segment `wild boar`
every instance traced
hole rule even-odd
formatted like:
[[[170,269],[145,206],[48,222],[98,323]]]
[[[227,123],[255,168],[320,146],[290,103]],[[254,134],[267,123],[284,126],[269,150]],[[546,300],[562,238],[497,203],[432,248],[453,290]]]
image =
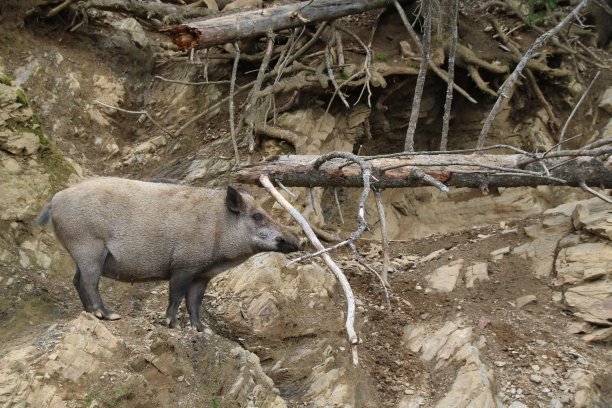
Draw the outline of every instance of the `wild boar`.
[[[42,211],[37,221],[41,225],[51,222],[57,237],[73,258],[77,266],[73,281],[85,309],[102,319],[115,320],[121,317],[105,308],[98,289],[100,276],[127,282],[169,280],[169,303],[166,313],[166,322],[171,327],[178,326],[177,312],[184,296],[192,327],[201,331],[204,327],[199,316],[205,290],[210,279],[229,268],[239,265],[253,255],[265,251],[288,253],[298,250],[298,239],[284,227],[272,219],[247,192],[228,186],[226,191],[162,183],[147,182],[117,178],[95,178],[57,193]]]

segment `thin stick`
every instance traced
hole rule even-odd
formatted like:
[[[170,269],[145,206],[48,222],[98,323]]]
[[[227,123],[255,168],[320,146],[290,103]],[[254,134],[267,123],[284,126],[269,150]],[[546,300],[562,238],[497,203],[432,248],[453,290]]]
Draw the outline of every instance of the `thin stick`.
[[[277,185],[291,197],[294,199],[296,198],[296,195],[289,190],[277,179],[274,180]]]
[[[366,56],[365,56],[362,69],[365,73],[364,84],[359,96],[357,100],[353,105],[357,105],[361,99],[366,89],[368,92],[368,106],[371,107],[371,98],[372,94],[370,86],[370,82],[371,74],[370,67],[372,59],[371,49],[361,39],[361,38],[351,31],[341,26],[337,26],[338,30],[342,31],[346,33],[358,42],[365,52]],[[359,73],[355,73],[349,80],[358,76]],[[349,82],[348,80],[339,86],[341,87]]]
[[[214,81],[194,82],[175,80],[165,78],[161,76],[154,76],[154,78],[167,82],[180,84],[187,85],[192,85],[196,86],[203,85],[224,84],[230,83],[230,81],[226,80]]]
[[[338,212],[341,222],[342,225],[346,224],[345,223],[342,211],[339,200],[337,190],[337,188],[334,188],[334,197]]]
[[[580,182],[579,185],[583,190],[594,195],[608,203],[612,204],[612,200],[611,198],[606,196],[587,186],[585,182]]]
[[[404,151],[410,152],[414,151],[414,136],[420,111],[420,107],[429,61],[429,52],[431,33],[431,0],[423,0],[425,3],[425,22],[423,38],[421,61],[418,75],[415,87],[409,123],[406,133],[404,147]]]
[[[377,209],[379,214],[381,234],[382,245],[383,263],[383,267],[381,275],[382,281],[384,286],[391,287],[388,280],[389,260],[389,244],[386,223],[385,213],[384,206],[382,202],[381,189],[375,188],[374,191]]]
[[[457,48],[458,36],[457,20],[458,8],[458,0],[452,0],[450,15],[451,41],[449,52],[448,71],[448,81],[443,118],[443,126],[440,145],[440,150],[444,152],[447,148],[449,126],[453,93],[455,57]]]
[[[204,69],[204,77],[205,81],[206,81],[210,80],[208,78],[209,58],[209,48],[206,48],[204,51],[205,56]]]
[[[545,97],[538,84],[535,77],[530,69],[526,68],[525,72],[530,84],[536,95],[543,105],[553,125],[552,128],[558,126],[558,122],[551,105]],[[492,24],[501,39],[508,47],[513,54],[518,58],[522,57],[520,50],[513,44],[507,34],[503,30],[497,19],[491,19]]]
[[[585,99],[587,95],[590,91],[595,82],[599,76],[601,71],[598,71],[587,88],[584,92],[579,100],[571,112],[566,121],[561,131],[559,139],[559,146],[557,146],[557,149],[560,150],[560,145],[565,141],[564,136],[570,122],[580,106]]]
[[[345,62],[344,52],[343,47],[341,32],[336,29],[335,21],[332,25],[335,33],[336,44],[336,48],[338,57],[338,65],[340,66],[344,66]]]
[[[338,95],[348,110],[350,106],[344,95],[340,89],[336,80],[335,79],[333,70],[332,66],[333,64],[329,45],[325,45],[325,63],[328,76],[335,90],[334,94]]]
[[[104,103],[96,100],[94,103],[113,109],[123,112],[133,114],[145,115],[150,121],[160,129],[170,136],[174,136],[172,132],[169,131],[156,121],[153,118],[147,111],[133,111],[124,109]]]
[[[359,341],[354,328],[355,308],[355,298],[351,286],[343,272],[333,260],[327,252],[321,255],[326,264],[336,277],[343,289],[347,302],[347,313],[345,326],[350,346],[352,351],[353,362],[354,366],[358,364],[358,357],[356,347]],[[324,248],[307,221],[302,216],[278,191],[271,182],[268,176],[264,174],[260,176],[259,180],[262,185],[277,201],[280,205],[288,211],[291,215],[301,226],[309,240],[315,248],[320,250]]]
[[[46,14],[45,18],[49,18],[53,17],[69,6],[77,0],[65,0],[64,2],[52,9]]]
[[[229,116],[231,137],[234,151],[236,164],[240,164],[239,154],[236,140],[234,106],[234,96],[236,77],[238,65],[240,57],[240,51],[238,41],[235,41],[234,44],[235,51],[235,55],[232,72],[230,83],[229,106]]]
[[[247,123],[247,140],[248,152],[252,153],[254,149],[254,129],[257,118],[257,104],[259,97],[258,93],[261,88],[264,79],[265,73],[268,67],[274,47],[275,34],[270,30],[267,35],[268,39],[264,56],[254,85],[251,91],[251,98],[245,110],[245,120]]]
[[[360,264],[376,276],[380,282],[384,292],[387,304],[389,310],[391,309],[391,305],[387,287],[384,282],[380,274],[373,268],[369,265],[363,257],[358,251],[356,246],[354,243],[350,243],[349,246],[353,251],[354,255],[358,262]]]
[[[184,124],[175,132],[174,136],[178,136],[183,133],[186,129],[198,120],[219,108],[230,99],[229,95],[207,108],[190,119]],[[255,81],[253,81],[242,86],[238,87],[234,95],[239,94],[249,89],[254,85]],[[304,66],[290,66],[285,69],[284,72],[286,74],[295,72],[296,70],[300,70],[304,69]],[[273,70],[264,76],[264,80],[270,79],[278,74],[278,70]]]
[[[395,7],[398,12],[404,25],[413,41],[419,49],[422,47],[421,43],[416,33],[410,24],[405,13],[403,9],[397,0],[394,0]],[[430,61],[430,68],[442,79],[446,82],[448,82],[448,75],[440,68]],[[453,88],[471,102],[476,103],[478,102],[472,97],[462,88],[455,83],[454,82]]]
[[[531,60],[537,50],[560,31],[564,27],[570,22],[577,17],[580,12],[589,4],[591,0],[582,0],[579,5],[575,7],[573,11],[566,16],[560,23],[550,30],[538,37],[521,59],[513,72],[502,85],[499,90],[499,96],[489,114],[483,126],[477,142],[477,149],[483,149],[486,138],[499,111],[504,100],[510,98],[509,93],[514,87],[527,63]]]

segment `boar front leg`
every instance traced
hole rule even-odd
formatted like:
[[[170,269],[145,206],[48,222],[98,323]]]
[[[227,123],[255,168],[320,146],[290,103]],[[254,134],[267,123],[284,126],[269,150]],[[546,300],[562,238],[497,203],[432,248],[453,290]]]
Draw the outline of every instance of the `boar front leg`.
[[[205,327],[201,320],[200,313],[205,291],[209,281],[209,278],[200,278],[193,281],[186,295],[186,301],[187,307],[190,317],[191,326],[200,332],[204,330]]]
[[[170,278],[169,287],[169,304],[166,313],[166,324],[171,328],[176,328],[178,325],[178,320],[177,315],[179,307],[183,299],[186,295],[193,279],[194,273],[183,271],[175,271]]]

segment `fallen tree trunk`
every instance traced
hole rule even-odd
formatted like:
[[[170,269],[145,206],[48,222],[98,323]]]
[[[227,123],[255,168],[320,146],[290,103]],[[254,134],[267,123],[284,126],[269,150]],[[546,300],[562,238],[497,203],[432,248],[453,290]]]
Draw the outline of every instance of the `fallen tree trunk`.
[[[483,154],[450,154],[420,155],[397,157],[366,158],[372,167],[371,185],[376,188],[418,187],[431,185],[438,182],[447,186],[481,188],[494,187],[511,187],[549,185],[558,185],[578,187],[583,183],[589,186],[612,188],[612,146],[592,150],[562,151],[549,154],[550,158],[536,160],[522,154],[503,155]],[[260,175],[265,174],[272,180],[277,180],[285,186],[305,187],[326,186],[361,187],[363,183],[360,167],[343,159],[329,160],[316,170],[313,165],[318,156],[291,155],[275,157],[273,161],[258,163],[238,170],[233,176],[236,181],[248,184],[258,184]],[[604,155],[604,159],[598,156]]]
[[[184,51],[194,48],[205,48],[215,45],[219,45],[235,41],[240,39],[265,35],[269,30],[276,31],[299,26],[308,23],[334,19],[375,9],[386,7],[394,2],[390,0],[318,0],[314,1],[305,1],[298,3],[261,9],[250,10],[168,27],[162,30],[170,35],[174,44]]]

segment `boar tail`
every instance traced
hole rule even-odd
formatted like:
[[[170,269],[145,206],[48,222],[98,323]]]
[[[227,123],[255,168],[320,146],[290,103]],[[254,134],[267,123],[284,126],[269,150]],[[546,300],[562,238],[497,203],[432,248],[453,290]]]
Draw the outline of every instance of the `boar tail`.
[[[36,220],[36,225],[41,226],[45,225],[49,223],[51,218],[51,212],[52,206],[50,201],[43,209],[38,216]]]

